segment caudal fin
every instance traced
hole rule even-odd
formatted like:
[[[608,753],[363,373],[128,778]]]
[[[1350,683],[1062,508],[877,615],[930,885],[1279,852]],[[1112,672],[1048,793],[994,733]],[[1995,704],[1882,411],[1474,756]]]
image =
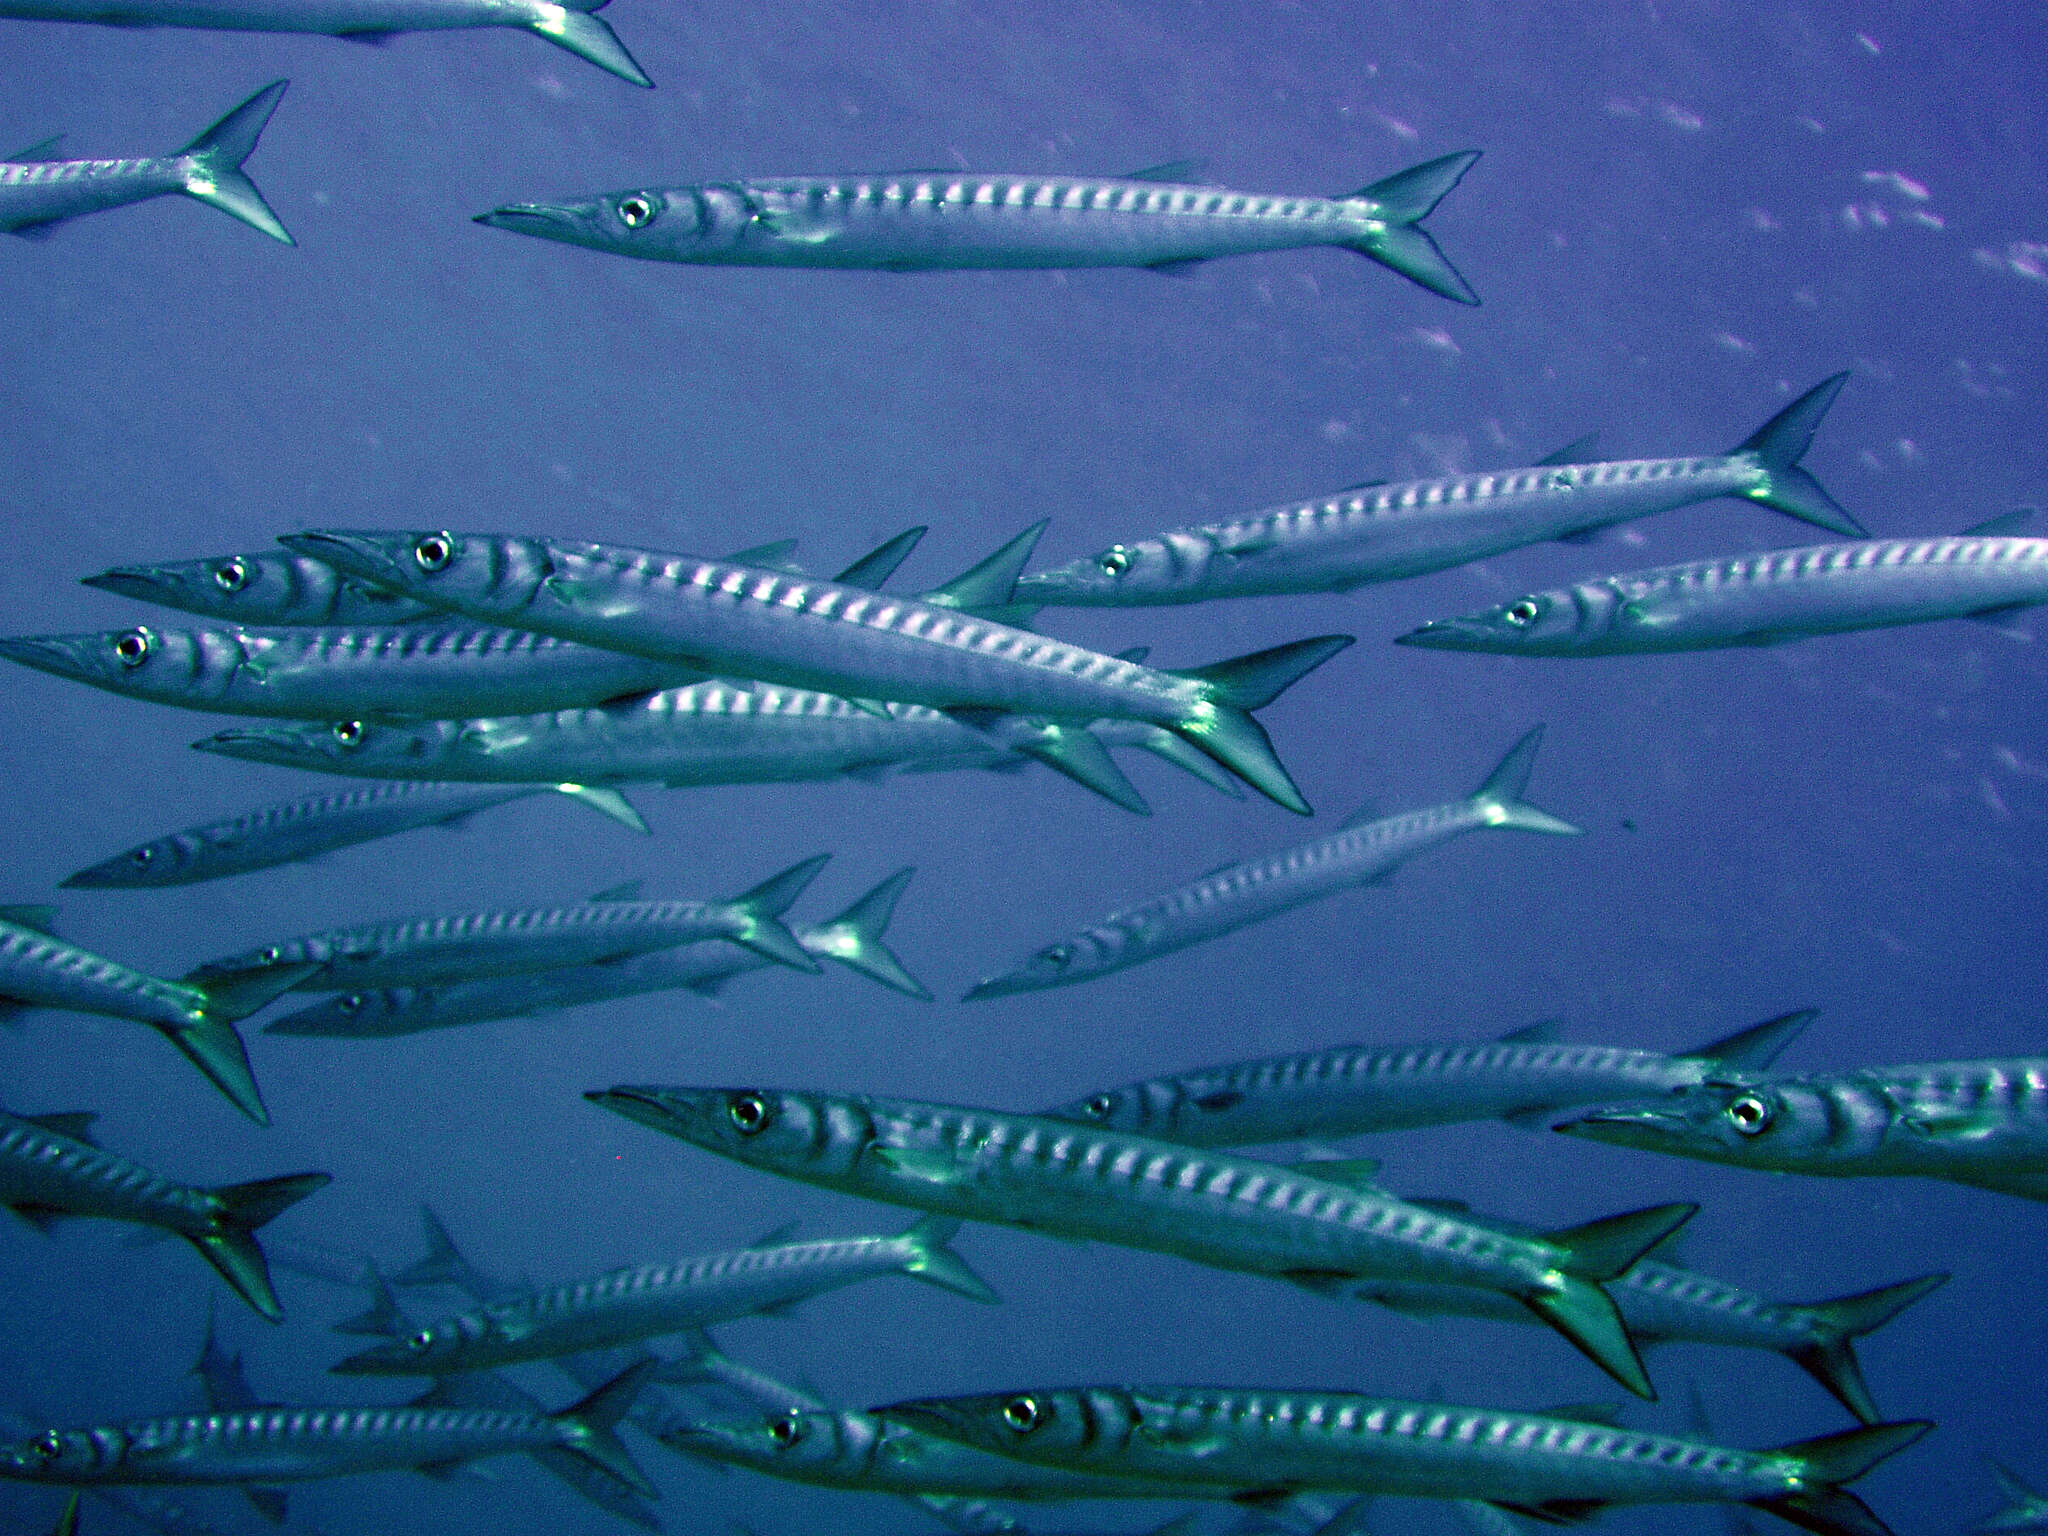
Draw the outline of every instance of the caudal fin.
[[[1751,1501],[1753,1505],[1821,1536],[1892,1536],[1888,1528],[1861,1500],[1840,1486],[1860,1478],[1881,1461],[1915,1443],[1935,1426],[1926,1420],[1875,1425],[1778,1447],[1775,1454],[1802,1460],[1813,1491]]]
[[[1171,732],[1162,728],[1152,727],[1128,744],[1168,761],[1233,799],[1242,799],[1244,795],[1242,784],[1218,763]]]
[[[427,1251],[423,1257],[392,1277],[395,1284],[407,1287],[450,1285],[479,1301],[489,1300],[498,1288],[467,1259],[454,1242],[445,1225],[431,1207],[423,1203],[420,1208],[422,1232]]]
[[[643,835],[647,835],[650,830],[639,812],[621,792],[613,788],[566,783],[560,783],[552,786],[557,792],[586,805],[613,820]]]
[[[914,867],[902,868],[886,878],[829,922],[805,929],[801,940],[809,952],[831,959],[887,987],[923,1001],[930,1001],[933,995],[906,968],[882,940],[900,896],[914,873]]]
[[[318,965],[276,967],[237,973],[195,971],[183,980],[202,995],[202,1014],[196,1021],[176,1026],[160,1026],[162,1033],[243,1112],[262,1126],[270,1122],[243,1043],[233,1025],[319,969]]]
[[[1347,195],[1351,198],[1369,200],[1376,205],[1373,218],[1382,223],[1371,233],[1347,244],[1348,248],[1377,261],[1431,291],[1461,304],[1476,305],[1481,301],[1420,224],[1480,157],[1478,150],[1450,155],[1416,166]]]
[[[1150,816],[1150,806],[1113,760],[1105,746],[1081,724],[1060,724],[1048,722],[1043,730],[1017,740],[1016,749],[1136,815]]]
[[[564,1432],[563,1448],[589,1461],[646,1499],[657,1499],[660,1494],[633,1460],[614,1429],[662,1363],[654,1356],[644,1355],[576,1404],[553,1416],[553,1422]]]
[[[1000,1296],[948,1245],[963,1223],[957,1218],[928,1217],[903,1233],[900,1240],[912,1253],[903,1266],[903,1273],[959,1295],[987,1304],[999,1303]]]
[[[536,15],[525,23],[526,28],[614,75],[638,86],[652,88],[653,84],[606,22],[590,13],[602,8],[608,0],[568,0],[568,4],[535,7]]]
[[[1529,731],[1515,744],[1472,798],[1489,825],[1557,835],[1581,835],[1583,830],[1527,803],[1523,799],[1545,728],[1540,724]]]
[[[332,1176],[321,1171],[308,1173],[219,1187],[210,1192],[218,1204],[210,1232],[189,1239],[236,1293],[261,1315],[274,1322],[283,1318],[273,1287],[265,1257],[253,1233],[294,1204],[328,1184]]]
[[[1654,1401],[1656,1396],[1640,1357],[1611,1298],[1600,1284],[1618,1277],[1698,1212],[1697,1205],[1676,1203],[1636,1211],[1544,1234],[1542,1240],[1560,1250],[1565,1283],[1557,1290],[1523,1297],[1525,1304],[1631,1392]]]
[[[1828,530],[1855,538],[1867,537],[1866,531],[1799,462],[1808,449],[1817,427],[1850,375],[1844,371],[1822,382],[1785,407],[1733,451],[1736,455],[1753,453],[1768,476],[1763,484],[1738,493],[1748,499]]]
[[[1301,815],[1314,814],[1273,750],[1269,737],[1250,713],[1270,703],[1295,682],[1355,641],[1350,635],[1332,635],[1308,639],[1206,666],[1172,673],[1204,684],[1208,700],[1199,710],[1169,728],[1280,805]]]
[[[746,918],[746,930],[733,936],[734,941],[776,962],[813,974],[822,968],[780,919],[829,861],[830,854],[821,854],[799,862],[733,899],[729,904]]]
[[[1819,1342],[1789,1351],[1790,1357],[1807,1371],[1865,1425],[1876,1424],[1882,1419],[1864,1379],[1851,1341],[1882,1326],[1910,1305],[1937,1289],[1951,1277],[1945,1272],[1937,1272],[1907,1281],[1831,1301],[1816,1303],[1805,1309],[1824,1333]]]
[[[289,83],[279,79],[249,98],[180,151],[179,157],[186,162],[184,194],[217,208],[282,243],[294,245],[295,241],[240,167],[251,154]]]

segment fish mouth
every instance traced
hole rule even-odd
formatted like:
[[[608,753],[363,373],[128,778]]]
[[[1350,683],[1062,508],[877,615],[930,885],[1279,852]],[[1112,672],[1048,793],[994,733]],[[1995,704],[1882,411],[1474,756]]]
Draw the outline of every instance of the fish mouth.
[[[539,203],[517,203],[507,205],[473,216],[473,222],[492,227],[546,239],[575,240],[583,234],[583,223],[576,210],[564,206]]]
[[[973,1414],[941,1400],[912,1400],[872,1410],[875,1414],[949,1441],[980,1445],[985,1438],[982,1425]]]
[[[1554,1132],[1599,1140],[1618,1140],[1683,1133],[1689,1126],[1684,1118],[1669,1111],[1646,1107],[1623,1106],[1597,1108],[1553,1126]]]
[[[0,656],[37,670],[73,679],[87,679],[91,670],[80,663],[78,642],[69,638],[47,637],[0,638]]]
[[[609,1089],[586,1091],[586,1100],[636,1122],[669,1134],[687,1138],[694,1127],[695,1116],[689,1113],[712,1095],[707,1091],[676,1090],[650,1086],[623,1085]]]
[[[139,600],[162,603],[165,586],[182,586],[182,584],[145,568],[114,568],[106,572],[81,578],[81,584]]]
[[[1428,621],[1406,634],[1395,637],[1394,644],[1422,648],[1469,651],[1486,649],[1487,632],[1464,619]]]
[[[190,744],[194,750],[235,758],[292,765],[322,755],[310,749],[305,733],[279,727],[269,728],[252,727],[226,730]]]

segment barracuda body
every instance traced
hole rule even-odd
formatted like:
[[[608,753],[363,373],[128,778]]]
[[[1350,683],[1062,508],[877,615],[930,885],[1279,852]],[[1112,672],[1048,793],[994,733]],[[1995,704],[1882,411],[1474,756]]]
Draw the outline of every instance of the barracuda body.
[[[1530,544],[1587,535],[1599,529],[1720,497],[1744,498],[1841,534],[1859,537],[1864,531],[1798,463],[1847,376],[1840,373],[1808,391],[1730,453],[1693,458],[1616,461],[1589,461],[1578,444],[1527,468],[1366,486],[1332,497],[1271,508],[1230,521],[1182,528],[1111,548],[1056,569],[1023,577],[1016,588],[1019,602],[1064,606],[1140,606],[1268,594],[1335,591],[1426,574]]]
[[[54,139],[21,152],[21,158],[0,160],[0,231],[35,236],[75,217],[172,194],[186,195],[211,206],[287,245],[295,243],[240,166],[252,153],[288,82],[277,81],[255,94],[178,153],[160,157],[132,159],[54,160],[39,157],[56,143]]]
[[[1522,800],[1543,730],[1540,726],[1523,736],[1474,795],[1434,807],[1369,821],[1354,816],[1341,830],[1263,858],[1221,867],[1180,888],[1112,914],[1086,930],[1043,948],[1011,971],[979,982],[965,997],[974,1000],[1079,983],[1215,938],[1347,888],[1384,882],[1408,860],[1470,832],[1502,827],[1558,835],[1577,835],[1580,829],[1533,807]]]
[[[664,1264],[636,1266],[491,1302],[425,1326],[402,1340],[351,1356],[332,1369],[349,1374],[440,1375],[498,1367],[617,1346],[795,1305],[803,1300],[868,1279],[900,1273],[988,1304],[999,1299],[947,1245],[959,1222],[930,1220],[896,1235],[759,1246]]]
[[[1108,717],[1147,721],[1179,734],[1285,807],[1308,811],[1251,713],[1350,642],[1347,636],[1322,637],[1186,672],[1169,672],[1059,642],[945,606],[737,563],[554,540],[454,534],[322,533],[291,536],[285,542],[352,574],[486,622],[551,634],[705,671],[862,700],[883,700],[971,712],[976,724],[991,714],[1037,716],[1079,722]]]
[[[564,783],[501,786],[398,781],[296,798],[157,838],[76,873],[59,883],[68,888],[161,888],[198,883],[308,859],[342,848],[431,825],[452,825],[485,809],[541,794],[560,792],[645,835],[648,827],[617,790]]]
[[[1913,1176],[1945,1180],[2048,1201],[2048,1058],[2005,1058],[1713,1081],[1654,1103],[1612,1105],[1593,1110],[1556,1129],[1582,1137],[1760,1170],[1834,1177]]]
[[[635,85],[652,86],[604,21],[591,14],[608,0],[0,0],[0,17],[108,24],[127,28],[172,27],[217,30],[322,34],[375,41],[395,33],[507,26],[532,32]]]
[[[347,578],[322,561],[281,549],[159,564],[119,567],[82,580],[85,585],[175,609],[243,625],[384,627],[429,618],[445,622],[444,610]]]
[[[1956,618],[1998,618],[2048,601],[2048,539],[1989,532],[2012,525],[2009,516],[1962,535],[1807,546],[1603,577],[1524,597],[1473,616],[1435,621],[1399,638],[1399,643],[1426,648],[1541,656],[1641,654],[1775,644],[1820,635]]]
[[[548,972],[429,988],[350,992],[276,1020],[264,1028],[267,1034],[353,1038],[381,1038],[515,1017],[526,1017],[601,1001],[682,988],[711,998],[735,977],[775,966],[767,957],[717,944],[700,944],[644,955],[606,965],[562,968]],[[882,937],[912,870],[906,868],[885,879],[830,922],[794,928],[795,938],[808,954],[836,962],[894,990],[925,1001],[932,995],[906,970]]]
[[[150,625],[96,634],[0,640],[0,657],[122,695],[194,710],[328,722],[361,719],[438,719],[576,708],[701,680],[701,673],[527,632],[444,622],[380,628],[162,628]]]
[[[637,190],[560,204],[514,203],[477,217],[490,226],[626,256],[692,264],[906,271],[1112,267],[1176,269],[1219,257],[1326,245],[1353,250],[1454,301],[1476,305],[1477,298],[1419,225],[1480,156],[1467,151],[1422,164],[1343,197],[1276,197],[1184,183],[1188,165],[1170,165],[1120,178],[980,176],[952,171],[840,177],[801,176]]]
[[[90,1137],[91,1114],[22,1117],[0,1111],[0,1202],[39,1226],[63,1217],[103,1218],[152,1226],[186,1239],[253,1310],[274,1321],[282,1317],[255,1230],[331,1181],[328,1174],[315,1172],[213,1188],[178,1183],[96,1145]]]
[[[193,975],[236,979],[286,968],[296,972],[296,990],[418,986],[616,960],[707,939],[729,940],[803,971],[819,969],[779,919],[830,857],[819,854],[728,902],[612,900],[612,893],[570,906],[498,910],[441,917],[423,917],[323,931],[210,962]]]
[[[1479,1499],[1552,1520],[1583,1518],[1611,1505],[1681,1503],[1739,1504],[1768,1510],[1828,1536],[1885,1529],[1862,1503],[1840,1487],[1916,1440],[1932,1426],[1920,1421],[1876,1426],[1766,1451],[1747,1451],[1563,1417],[1326,1393],[1184,1388],[1102,1387],[917,1401],[880,1410],[884,1415],[998,1454],[1065,1468],[1282,1491],[1346,1489],[1430,1498]]]
[[[1539,1125],[1572,1106],[1658,1096],[1731,1072],[1764,1070],[1815,1015],[1806,1009],[1765,1022],[1676,1056],[1642,1050],[1558,1042],[1552,1022],[1530,1026],[1493,1041],[1350,1046],[1243,1061],[1157,1077],[1089,1094],[1046,1111],[1051,1117],[1099,1125],[1193,1146],[1231,1146],[1326,1138],[1496,1118]]]
[[[1600,1282],[1620,1273],[1694,1213],[1691,1205],[1660,1206],[1532,1239],[1515,1237],[1402,1201],[1369,1183],[1343,1181],[1343,1164],[1289,1167],[1025,1115],[855,1095],[625,1086],[586,1097],[628,1117],[724,1156],[810,1183],[942,1214],[1176,1255],[1199,1263],[1322,1286],[1371,1277],[1437,1280],[1498,1290],[1519,1298],[1631,1390],[1651,1396],[1648,1382]]]

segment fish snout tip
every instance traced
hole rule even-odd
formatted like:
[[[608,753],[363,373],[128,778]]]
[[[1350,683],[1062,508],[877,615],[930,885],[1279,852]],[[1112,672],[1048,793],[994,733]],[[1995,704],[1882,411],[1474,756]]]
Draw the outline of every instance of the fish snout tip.
[[[575,228],[575,222],[567,210],[552,205],[536,203],[507,204],[472,217],[473,222],[490,227],[537,236],[559,238]]]

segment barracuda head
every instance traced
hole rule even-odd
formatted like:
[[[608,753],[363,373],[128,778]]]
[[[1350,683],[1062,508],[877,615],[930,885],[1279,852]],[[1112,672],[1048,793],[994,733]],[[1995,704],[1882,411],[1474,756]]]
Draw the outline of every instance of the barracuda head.
[[[125,889],[150,888],[180,883],[180,872],[190,866],[205,845],[187,841],[183,835],[171,835],[141,845],[75,873],[59,883],[64,888],[91,889]]]
[[[122,567],[82,579],[86,585],[175,609],[254,624],[296,622],[309,604],[322,607],[330,594],[323,590],[336,581],[347,588],[352,606],[391,609],[390,620],[397,623],[414,615],[413,606],[400,598],[347,581],[319,562],[279,550],[160,564]],[[363,613],[351,617],[354,622],[378,622],[378,615]]]
[[[1555,1128],[1562,1133],[1615,1144],[1741,1166],[1774,1169],[1804,1162],[1827,1150],[1831,1140],[1830,1118],[1820,1094],[1807,1085],[1785,1082],[1768,1085],[1716,1081],[1676,1091],[1662,1100],[1597,1107]]]
[[[235,656],[219,653],[236,651],[233,633],[157,629],[150,626],[137,626],[124,630],[75,635],[0,640],[0,655],[35,669],[124,694],[198,699],[214,691],[207,686],[208,680],[223,682],[232,674]]]
[[[1594,649],[1608,630],[1606,615],[1590,613],[1563,590],[1525,596],[1474,615],[1430,622],[1396,639],[1396,643],[1420,648],[1530,655],[1565,655]]]
[[[435,1015],[438,994],[431,988],[393,988],[355,991],[334,994],[313,1005],[272,1020],[264,1026],[262,1033],[298,1037],[352,1038],[386,1036],[428,1028]]]
[[[461,1326],[462,1319],[454,1319],[420,1328],[404,1336],[380,1343],[329,1366],[332,1373],[350,1375],[439,1376],[459,1367],[454,1362],[472,1342],[471,1331]]]
[[[1207,561],[1193,558],[1188,550],[1175,551],[1164,540],[1150,539],[1131,544],[1118,544],[1092,555],[1053,569],[1020,577],[1012,596],[1016,603],[1055,606],[1123,606],[1176,600],[1176,593],[1185,588],[1187,597],[1197,595]]]
[[[49,1429],[27,1439],[0,1445],[0,1478],[64,1483],[92,1481],[100,1460],[89,1432]]]
[[[563,203],[516,203],[475,216],[474,222],[539,238],[643,259],[686,260],[731,248],[750,227],[761,223],[761,234],[769,233],[759,208],[742,187],[709,185],[660,189],[635,189]]]
[[[552,568],[544,541],[500,535],[458,534],[444,530],[405,532],[371,531],[322,531],[283,536],[280,540],[293,550],[327,564],[348,577],[446,609],[485,619],[512,618],[532,602]]]
[[[830,1181],[847,1176],[874,1137],[874,1126],[865,1108],[855,1098],[754,1089],[707,1089],[683,1087],[625,1086],[585,1093],[586,1099],[645,1125],[737,1161],[803,1179]]]
[[[1042,1112],[1045,1116],[1130,1133],[1150,1133],[1157,1125],[1171,1126],[1178,1117],[1172,1085],[1145,1083],[1103,1090],[1062,1104]],[[1170,1130],[1161,1133],[1172,1137]]]
[[[881,1416],[932,1435],[1001,1455],[1036,1463],[1079,1464],[1093,1447],[1111,1448],[1123,1438],[1121,1431],[1136,1422],[1137,1410],[1124,1393],[1103,1389],[1017,1392],[915,1400],[876,1410]]]
[[[456,766],[473,758],[461,745],[466,722],[431,721],[392,726],[353,720],[328,723],[279,721],[227,730],[193,744],[196,750],[244,760],[311,768],[366,777],[431,779],[455,776]]]
[[[1048,945],[1008,972],[982,980],[964,994],[963,1001],[981,1000],[1078,983],[1118,967],[1118,947],[1101,929],[1091,931]]]
[[[845,1482],[856,1478],[872,1464],[883,1439],[884,1428],[875,1416],[859,1412],[797,1409],[763,1419],[712,1421],[681,1426],[662,1437],[683,1452],[785,1478]]]

